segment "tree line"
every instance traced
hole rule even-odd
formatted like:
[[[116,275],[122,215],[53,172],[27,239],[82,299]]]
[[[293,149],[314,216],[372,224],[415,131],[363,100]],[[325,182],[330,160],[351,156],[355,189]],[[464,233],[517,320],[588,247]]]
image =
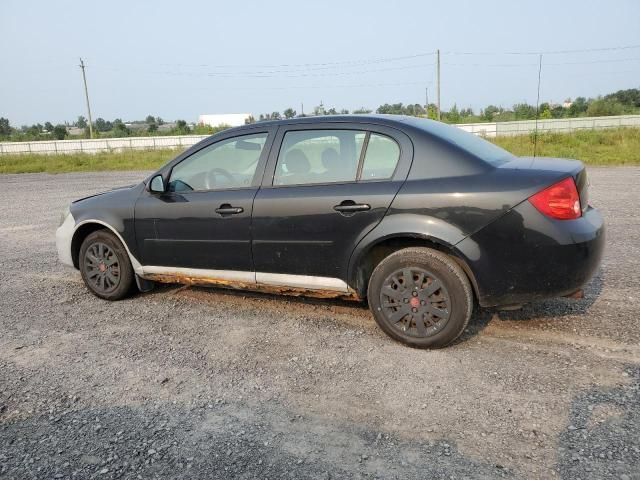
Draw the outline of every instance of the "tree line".
[[[593,98],[578,97],[573,100],[567,98],[562,104],[542,103],[537,107],[526,103],[518,103],[507,109],[501,106],[489,105],[477,112],[470,108],[459,109],[455,103],[448,111],[441,111],[441,120],[447,124],[526,120],[535,119],[573,118],[584,116],[606,116],[626,114],[640,114],[640,89],[633,88]],[[203,125],[189,125],[184,119],[166,123],[160,116],[149,115],[143,120],[133,121],[126,124],[119,118],[109,121],[99,117],[93,122],[94,136],[105,137],[200,134],[212,134],[229,127],[225,125],[214,127]],[[0,140],[21,141],[68,138],[70,126],[83,131],[80,135],[74,135],[75,138],[89,138],[88,120],[82,114],[75,122],[54,125],[50,122],[14,128],[7,118],[0,117]],[[285,119],[315,115],[331,115],[366,114],[374,112],[364,107],[350,111],[346,109],[327,108],[321,103],[308,114],[288,108],[281,112],[262,113],[256,118],[251,116],[245,120],[247,124],[263,121]],[[383,104],[374,111],[380,114],[405,115],[437,119],[437,108],[435,104],[424,105],[418,104]]]

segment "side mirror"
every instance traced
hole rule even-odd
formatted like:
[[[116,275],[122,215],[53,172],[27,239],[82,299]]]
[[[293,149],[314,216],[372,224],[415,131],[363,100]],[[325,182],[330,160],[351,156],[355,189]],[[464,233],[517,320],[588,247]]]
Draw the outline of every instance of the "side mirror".
[[[149,190],[154,193],[163,193],[165,192],[165,188],[164,181],[162,175],[157,175],[151,179]]]

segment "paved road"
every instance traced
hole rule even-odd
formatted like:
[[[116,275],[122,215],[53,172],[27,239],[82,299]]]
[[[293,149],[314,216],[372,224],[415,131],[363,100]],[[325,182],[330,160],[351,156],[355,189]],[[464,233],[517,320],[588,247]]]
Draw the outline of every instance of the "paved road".
[[[0,478],[363,478],[640,478],[640,168],[591,169],[591,202],[607,216],[608,238],[603,267],[588,287],[584,301],[559,299],[531,305],[518,312],[480,311],[459,343],[442,351],[421,351],[404,348],[381,333],[364,307],[333,301],[315,301],[191,288],[167,287],[117,303],[102,302],[85,291],[78,273],[57,264],[53,237],[61,209],[73,198],[139,180],[143,173],[0,175]]]

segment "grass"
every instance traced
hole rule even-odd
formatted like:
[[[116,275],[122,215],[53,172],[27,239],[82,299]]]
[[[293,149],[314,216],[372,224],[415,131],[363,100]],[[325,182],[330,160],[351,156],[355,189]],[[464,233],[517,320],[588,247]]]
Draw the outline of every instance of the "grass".
[[[542,156],[578,159],[589,165],[613,166],[618,165],[640,165],[640,128],[617,128],[604,130],[583,130],[567,133],[544,133],[538,135],[537,155]],[[531,156],[533,152],[533,134],[528,135],[499,137],[490,140],[518,156]]]
[[[619,128],[606,130],[585,130],[568,133],[545,133],[538,136],[537,152],[539,156],[546,156],[578,159],[589,165],[613,166],[618,165],[640,165],[640,128]],[[115,152],[44,155],[36,154],[0,155],[0,173],[33,173],[42,172],[53,173],[118,170],[154,170],[176,156],[180,151],[173,149],[166,150],[139,150]],[[497,137],[491,141],[519,156],[531,156],[533,152],[533,135]]]
[[[41,172],[54,173],[100,171],[147,170],[154,170],[179,154],[180,150],[172,149],[164,150],[130,150],[115,152],[60,154],[26,154],[0,155],[0,173],[37,173]]]

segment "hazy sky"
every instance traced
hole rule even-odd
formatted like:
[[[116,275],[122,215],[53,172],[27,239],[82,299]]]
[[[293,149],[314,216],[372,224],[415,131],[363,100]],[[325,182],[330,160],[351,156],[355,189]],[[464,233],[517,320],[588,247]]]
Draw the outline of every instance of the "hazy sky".
[[[0,0],[0,116],[8,117],[14,126],[28,123],[72,121],[86,113],[78,56],[85,58],[93,117],[140,119],[150,114],[195,121],[200,113],[255,113],[281,111],[290,106],[299,112],[302,101],[306,112],[323,101],[325,106],[352,109],[362,106],[374,108],[383,103],[425,103],[425,87],[429,88],[429,101],[435,100],[435,49],[442,50],[442,105],[479,108],[491,103],[507,107],[522,101],[536,103],[537,55],[508,55],[503,52],[545,52],[630,46],[634,48],[543,55],[541,100],[562,102],[566,97],[592,96],[626,88],[640,87],[640,0],[438,1],[383,0],[263,1],[85,1]]]

